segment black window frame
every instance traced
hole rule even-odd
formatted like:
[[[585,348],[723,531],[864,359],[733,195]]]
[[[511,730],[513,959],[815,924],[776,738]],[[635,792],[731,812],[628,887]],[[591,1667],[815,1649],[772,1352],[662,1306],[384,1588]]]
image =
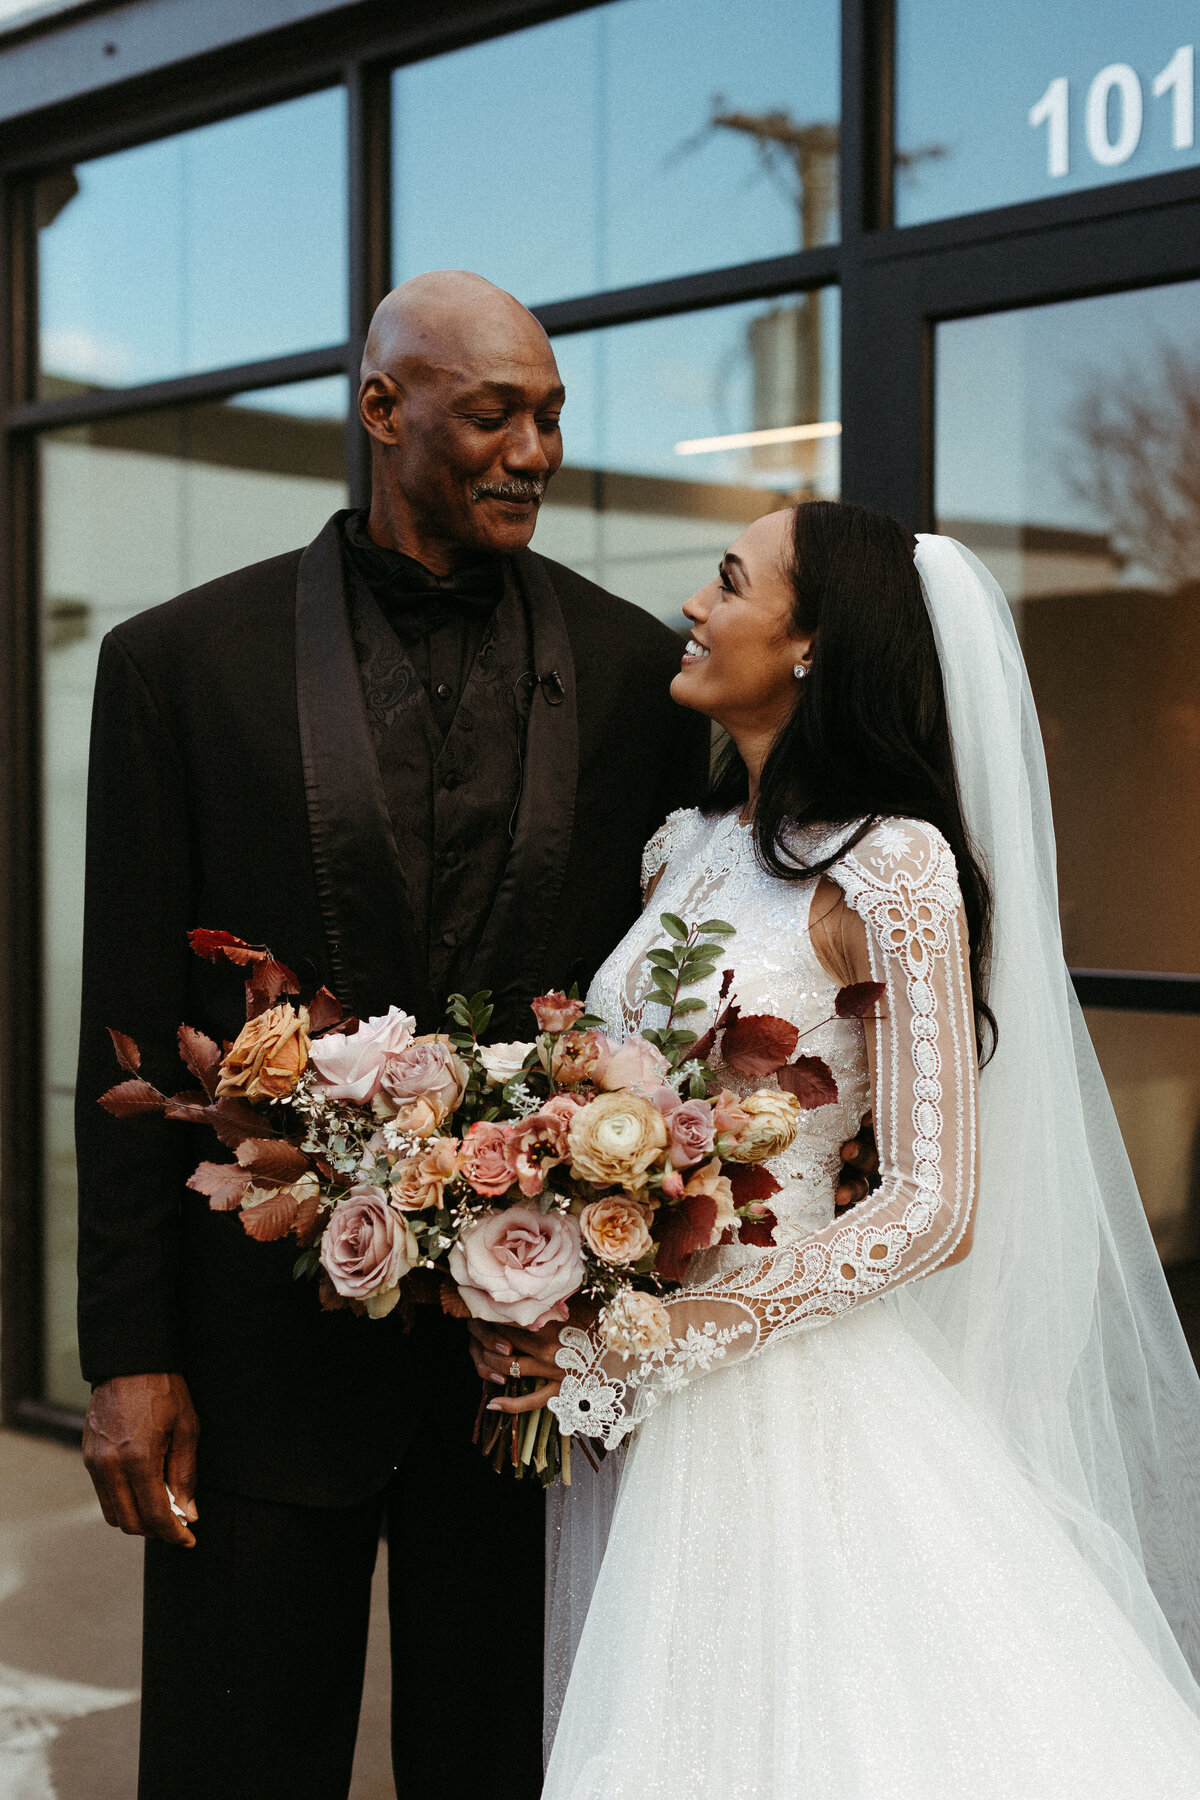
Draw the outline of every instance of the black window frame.
[[[46,101],[35,114],[0,122],[0,552],[0,1419],[7,1424],[73,1438],[80,1420],[44,1399],[43,1345],[40,755],[36,448],[41,433],[54,427],[208,400],[325,375],[346,374],[353,392],[370,313],[391,282],[391,74],[394,67],[613,0],[527,5],[508,0],[419,0],[388,22],[373,4],[331,6],[323,16],[163,64],[152,72]],[[344,344],[134,387],[53,400],[36,399],[36,247],[32,186],[39,173],[338,84],[347,90],[349,334]],[[895,514],[916,530],[932,527],[933,342],[940,320],[1200,277],[1200,167],[900,229],[891,222],[895,0],[842,0],[841,229],[838,243],[758,262],[564,300],[536,309],[551,334],[567,334],[836,285],[841,291],[842,494]],[[1081,1001],[1124,1010],[1200,1013],[1200,975],[1073,970]],[[60,41],[106,31],[105,8],[90,8],[0,38],[0,53],[39,34]],[[369,494],[369,446],[352,413],[347,436],[347,483],[355,505]],[[136,31],[139,12],[163,14],[162,0],[140,0],[120,9],[124,32]],[[236,0],[206,0],[212,19],[234,14]]]

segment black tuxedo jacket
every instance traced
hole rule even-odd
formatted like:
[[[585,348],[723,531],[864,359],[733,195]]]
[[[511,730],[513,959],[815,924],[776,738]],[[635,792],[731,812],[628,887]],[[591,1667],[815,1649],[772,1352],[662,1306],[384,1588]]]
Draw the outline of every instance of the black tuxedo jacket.
[[[182,1371],[201,1417],[201,1481],[265,1499],[338,1507],[369,1495],[387,1481],[423,1411],[450,1382],[456,1431],[468,1368],[460,1326],[431,1316],[406,1336],[396,1316],[378,1323],[320,1309],[312,1285],[293,1281],[294,1243],[259,1244],[183,1184],[198,1158],[221,1154],[209,1134],[157,1119],[114,1121],[96,1101],[120,1077],[105,1026],[131,1034],[143,1048],[145,1074],[168,1093],[190,1084],[174,1051],[182,1020],[229,1040],[245,1016],[238,972],[195,959],[185,934],[200,924],[268,944],[311,990],[324,982],[360,1017],[402,1004],[429,1030],[441,1026],[443,996],[431,993],[424,945],[417,941],[367,722],[347,611],[336,517],[308,548],[244,569],[131,619],[105,638],[97,677],[89,785],[85,933],[77,1130],[80,1195],[79,1328],[83,1374],[94,1383],[118,1374]],[[647,614],[528,550],[512,560],[532,624],[538,686],[528,720],[524,780],[511,849],[469,976],[496,994],[495,1037],[531,1035],[528,999],[550,986],[584,983],[637,914],[640,849],[668,811],[693,799],[703,774],[707,728],[669,702],[668,681],[678,663],[678,639]]]

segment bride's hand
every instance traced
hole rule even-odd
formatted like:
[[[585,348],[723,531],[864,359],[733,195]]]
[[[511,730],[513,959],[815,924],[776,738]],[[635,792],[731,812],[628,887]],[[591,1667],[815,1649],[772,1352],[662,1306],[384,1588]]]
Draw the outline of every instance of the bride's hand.
[[[530,1393],[518,1396],[499,1395],[488,1404],[490,1410],[517,1414],[537,1410],[559,1391],[562,1375],[554,1359],[564,1321],[554,1320],[537,1332],[513,1326],[500,1326],[472,1318],[468,1323],[471,1354],[477,1371],[484,1380],[501,1388],[513,1377],[515,1369],[522,1378],[541,1379],[541,1385]]]

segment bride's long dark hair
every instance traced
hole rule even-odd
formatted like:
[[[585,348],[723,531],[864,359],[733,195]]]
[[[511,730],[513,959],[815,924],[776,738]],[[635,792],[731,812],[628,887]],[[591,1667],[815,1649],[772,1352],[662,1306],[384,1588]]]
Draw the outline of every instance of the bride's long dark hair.
[[[810,672],[797,686],[796,703],[772,745],[762,772],[753,823],[756,854],[763,867],[781,879],[799,881],[823,874],[883,816],[908,816],[926,821],[941,831],[955,856],[969,934],[971,976],[978,1045],[996,1045],[996,1022],[987,1002],[992,913],[990,886],[968,838],[956,782],[940,663],[914,560],[916,538],[889,516],[854,505],[817,501],[795,507],[789,570],[794,596],[792,629],[796,635],[817,634]],[[747,770],[731,739],[718,759],[703,810],[720,813],[746,803]],[[788,851],[796,828],[828,824],[852,827],[832,853],[805,863]]]

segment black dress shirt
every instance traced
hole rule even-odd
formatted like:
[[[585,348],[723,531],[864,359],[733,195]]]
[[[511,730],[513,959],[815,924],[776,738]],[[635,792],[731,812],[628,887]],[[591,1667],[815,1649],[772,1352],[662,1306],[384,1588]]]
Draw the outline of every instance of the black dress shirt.
[[[504,563],[501,557],[478,557],[445,576],[436,575],[414,558],[377,544],[368,533],[366,508],[346,515],[341,529],[346,554],[368,586],[382,612],[400,640],[429,699],[438,733],[445,740],[490,620],[504,592]]]

